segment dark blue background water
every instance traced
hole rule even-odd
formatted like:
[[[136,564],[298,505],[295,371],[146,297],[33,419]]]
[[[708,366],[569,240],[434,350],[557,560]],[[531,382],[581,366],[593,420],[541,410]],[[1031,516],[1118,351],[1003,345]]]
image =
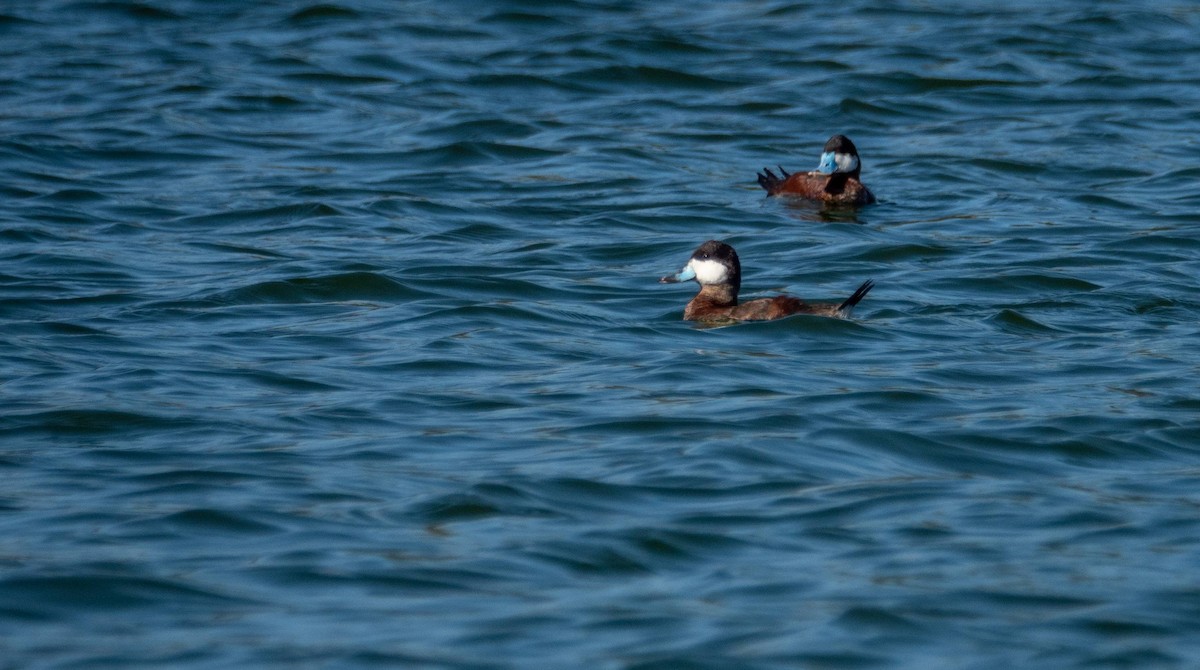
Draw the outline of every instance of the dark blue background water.
[[[1200,73],[1200,7],[1190,2],[890,2],[404,2],[147,2],[4,2],[0,16],[0,666],[7,668],[175,667],[670,668],[1188,668],[1200,657],[1200,298]],[[849,322],[810,318],[701,330],[679,319],[694,286],[659,286],[705,238],[730,240],[744,259],[744,294],[839,299],[868,277],[879,284]],[[753,176],[764,165],[811,169],[826,138],[841,131],[855,139],[879,204],[854,214],[765,199]]]

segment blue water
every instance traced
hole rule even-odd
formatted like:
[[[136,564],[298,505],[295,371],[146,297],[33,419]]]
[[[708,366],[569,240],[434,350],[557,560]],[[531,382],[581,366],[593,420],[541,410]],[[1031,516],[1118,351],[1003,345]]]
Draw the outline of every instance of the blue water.
[[[1200,656],[1200,190],[1200,6],[1190,2],[789,2],[255,2],[35,0],[0,4],[0,661],[0,668],[901,668],[1192,668]],[[811,317],[704,330],[679,319],[695,285],[658,285],[707,238],[727,239],[743,258],[743,294],[839,300],[869,277],[878,284],[849,322]],[[853,212],[764,198],[753,175],[765,166],[810,170],[833,133],[853,138],[879,204]]]

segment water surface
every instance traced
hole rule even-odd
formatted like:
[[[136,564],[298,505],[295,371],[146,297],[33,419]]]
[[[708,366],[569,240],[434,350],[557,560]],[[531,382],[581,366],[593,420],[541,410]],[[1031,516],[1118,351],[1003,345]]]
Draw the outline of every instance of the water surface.
[[[942,3],[908,2],[442,2],[227,3],[151,1],[9,3],[0,10],[0,474],[0,666],[15,668],[172,667],[673,668],[1188,668],[1200,654],[1199,300],[1200,9],[1187,2]],[[707,238],[727,239],[742,256],[745,298],[780,292],[837,301],[869,277],[878,285],[849,322],[811,317],[704,330],[679,320],[693,287],[656,284]],[[879,204],[854,212],[765,199],[753,176],[761,167],[813,168],[824,140],[839,131],[853,137]]]

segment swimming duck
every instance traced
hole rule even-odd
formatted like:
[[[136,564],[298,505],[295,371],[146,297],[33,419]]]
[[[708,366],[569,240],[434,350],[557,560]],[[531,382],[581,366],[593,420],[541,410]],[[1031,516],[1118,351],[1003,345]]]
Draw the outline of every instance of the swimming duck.
[[[781,178],[765,167],[763,173],[757,173],[758,183],[772,196],[781,195],[794,196],[836,205],[860,206],[875,203],[875,197],[860,180],[861,163],[855,145],[845,135],[835,135],[825,144],[818,168],[813,171],[790,174],[780,166]]]
[[[864,298],[873,287],[873,281],[867,280],[847,299],[841,303],[807,303],[798,298],[786,295],[757,299],[742,304],[738,303],[741,267],[736,251],[729,245],[717,240],[708,240],[695,250],[685,267],[678,274],[662,277],[659,283],[677,283],[695,279],[700,285],[700,292],[686,305],[683,319],[704,322],[726,322],[772,320],[796,314],[810,314],[842,318],[848,317],[853,307]]]

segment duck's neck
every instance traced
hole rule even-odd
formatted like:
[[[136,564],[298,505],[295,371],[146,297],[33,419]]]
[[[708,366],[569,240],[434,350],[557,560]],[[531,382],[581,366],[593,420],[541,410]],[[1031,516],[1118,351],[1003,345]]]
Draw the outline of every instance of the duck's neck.
[[[853,173],[836,173],[831,175],[825,186],[825,192],[832,194],[839,194],[843,193],[849,180],[853,179],[857,179],[857,172]]]
[[[724,308],[729,308],[737,305],[737,289],[731,285],[722,284],[720,285],[708,285],[702,286],[700,291],[689,303],[685,311],[685,318],[689,318],[693,314],[708,312]]]
[[[737,304],[738,298],[738,288],[730,284],[710,284],[701,287],[700,291],[696,297],[705,299],[712,304],[719,306],[732,306]]]

